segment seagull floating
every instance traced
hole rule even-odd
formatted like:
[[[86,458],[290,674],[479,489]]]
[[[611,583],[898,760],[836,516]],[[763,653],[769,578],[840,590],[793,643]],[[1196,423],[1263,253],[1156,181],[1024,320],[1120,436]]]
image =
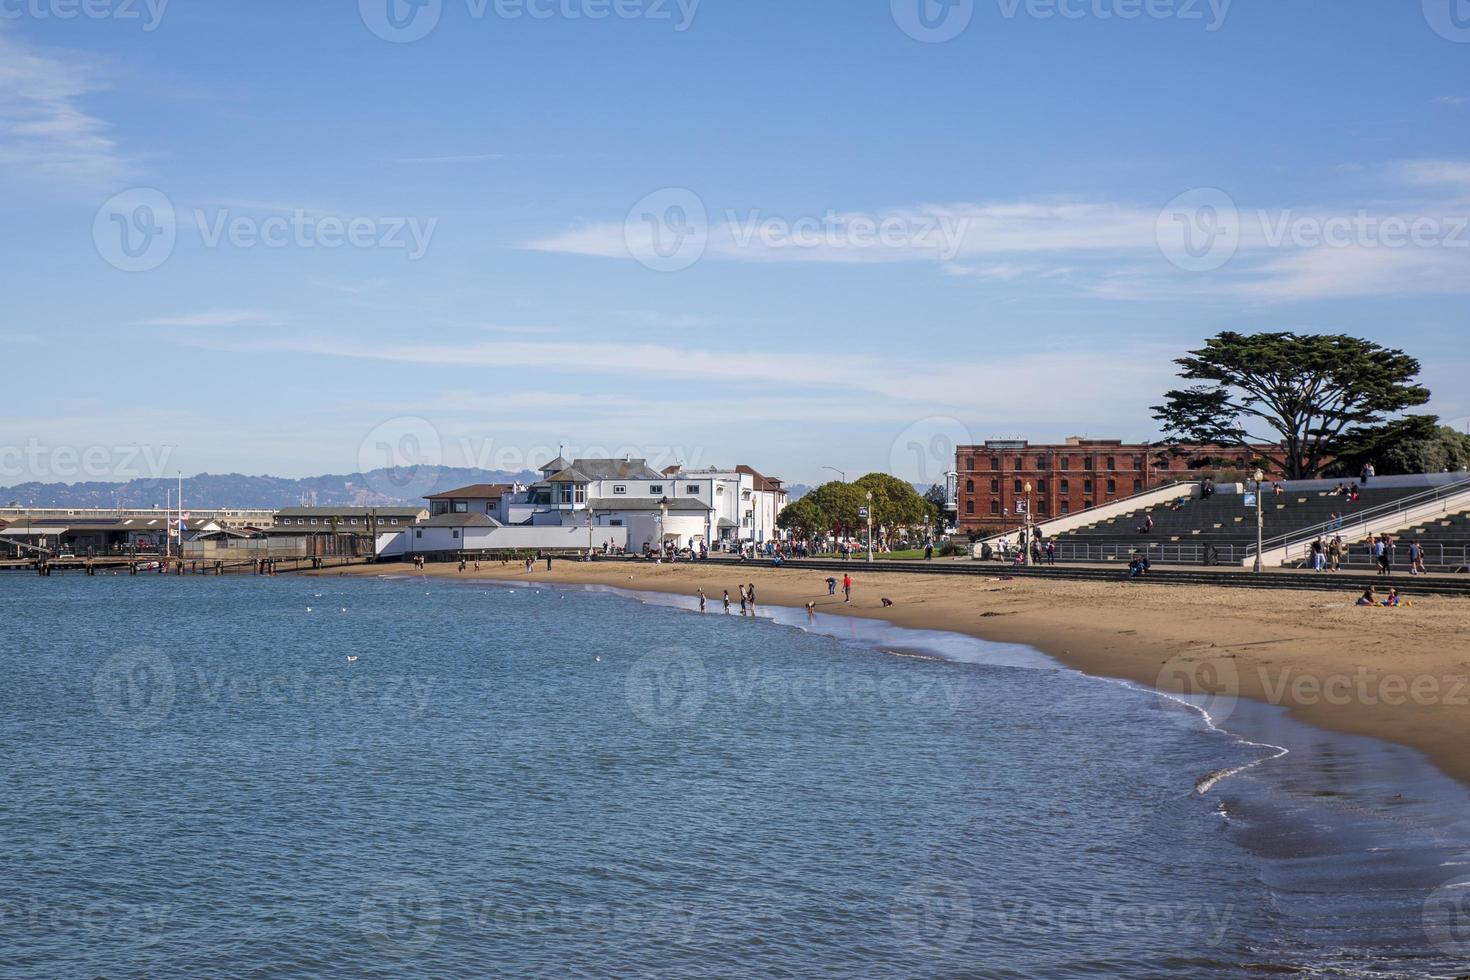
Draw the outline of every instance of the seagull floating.
[[[305,610],[307,614],[312,612],[312,608],[308,606]]]
[[[358,663],[359,657],[355,656],[347,656],[346,659],[349,664],[353,664]]]

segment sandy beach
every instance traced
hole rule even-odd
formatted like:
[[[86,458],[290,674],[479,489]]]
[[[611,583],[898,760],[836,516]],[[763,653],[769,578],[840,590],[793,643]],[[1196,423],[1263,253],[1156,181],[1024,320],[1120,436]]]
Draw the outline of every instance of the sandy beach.
[[[1048,580],[882,573],[853,562],[854,593],[850,604],[827,594],[827,572],[715,564],[585,563],[558,560],[549,573],[542,563],[528,576],[523,566],[485,563],[479,573],[446,563],[417,574],[407,565],[356,567],[345,574],[373,576],[411,573],[449,580],[503,579],[565,585],[598,584],[634,590],[691,595],[703,588],[715,613],[727,588],[738,610],[738,584],[755,583],[760,602],[800,608],[813,601],[820,613],[884,619],[909,628],[956,631],[989,640],[1030,645],[1081,671],[1177,690],[1222,691],[1286,706],[1296,718],[1323,728],[1389,740],[1420,750],[1444,772],[1470,785],[1470,643],[1470,599],[1416,598],[1413,606],[1395,609],[1356,607],[1357,591],[1337,593]]]

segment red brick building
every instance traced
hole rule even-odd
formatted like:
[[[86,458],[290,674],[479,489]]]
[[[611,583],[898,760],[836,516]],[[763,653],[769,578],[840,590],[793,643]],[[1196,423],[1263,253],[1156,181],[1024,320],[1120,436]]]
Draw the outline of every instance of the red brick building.
[[[1243,470],[1253,464],[1251,454],[1242,450],[1203,446],[1170,450],[1147,444],[1126,444],[1120,440],[1093,440],[1074,437],[1059,445],[1033,445],[1023,440],[991,440],[982,445],[958,447],[956,461],[957,483],[957,521],[962,532],[995,533],[1018,526],[1028,506],[1036,519],[1042,521],[1078,512],[1171,482],[1198,479],[1201,471],[1189,465],[1198,460],[1223,460]]]

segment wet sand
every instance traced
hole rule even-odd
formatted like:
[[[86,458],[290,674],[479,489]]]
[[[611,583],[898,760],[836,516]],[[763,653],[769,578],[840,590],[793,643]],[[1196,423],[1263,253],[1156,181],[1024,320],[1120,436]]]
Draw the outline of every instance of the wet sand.
[[[717,612],[726,588],[738,613],[738,584],[755,583],[760,602],[800,608],[814,601],[818,612],[887,620],[902,627],[959,632],[989,640],[1030,645],[1081,671],[1192,693],[1223,691],[1286,706],[1294,717],[1321,728],[1385,739],[1419,750],[1444,772],[1470,785],[1470,598],[1413,598],[1414,606],[1394,609],[1355,607],[1358,592],[1274,591],[1118,582],[1101,583],[877,572],[852,562],[853,601],[827,595],[826,571],[739,566],[731,563],[667,564],[557,560],[549,573],[542,563],[528,576],[523,565],[482,564],[482,571],[459,573],[455,564],[435,565],[421,573],[404,564],[346,569],[348,575],[420,575],[445,580],[503,579],[565,585],[598,584],[634,590],[692,595],[702,587]],[[1412,596],[1412,578],[1395,583]]]

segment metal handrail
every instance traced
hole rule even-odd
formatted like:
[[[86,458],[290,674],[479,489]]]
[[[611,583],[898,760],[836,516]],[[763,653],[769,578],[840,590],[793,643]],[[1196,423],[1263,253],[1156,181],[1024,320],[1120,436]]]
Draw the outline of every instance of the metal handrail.
[[[1236,545],[1229,544],[1139,543],[1089,543],[1060,540],[1057,544],[1057,559],[1065,561],[1105,561],[1129,558],[1137,551],[1156,561],[1192,562],[1201,564],[1205,562],[1207,549],[1213,548],[1215,557],[1222,564],[1238,564]]]
[[[1022,524],[1010,529],[986,534],[977,540],[986,541],[1017,534],[1058,521],[1077,517],[1099,509],[1096,505],[1079,513],[1050,515],[1043,521],[1036,521],[1031,524]],[[1138,492],[1104,501],[1102,506],[1109,506],[1125,503],[1134,499],[1154,494],[1161,490],[1171,487],[1189,487],[1201,482],[1196,480],[1175,480],[1156,485]],[[1116,470],[1110,471],[1104,470],[1099,472],[1112,472],[1121,473],[1138,471]],[[1095,526],[1095,522],[1084,526],[1089,527]],[[1061,469],[1049,472],[1062,473]]]
[[[1425,551],[1425,565],[1445,568],[1464,567],[1470,564],[1470,546],[1448,546],[1441,543],[1432,542],[1419,544]],[[1373,567],[1377,565],[1377,559],[1367,547],[1356,551],[1353,545],[1348,545],[1340,557],[1340,565],[1345,566],[1362,566]],[[1407,548],[1402,548],[1397,543],[1391,551],[1396,567],[1403,571],[1407,566]],[[1439,560],[1434,560],[1431,556],[1437,553]]]
[[[1470,491],[1470,480],[1445,486],[1428,490],[1355,513],[1350,519],[1345,515],[1335,521],[1330,520],[1319,524],[1283,534],[1263,542],[1262,554],[1283,546],[1305,541],[1331,533],[1340,534],[1349,523],[1359,525],[1392,513],[1458,493]],[[1253,543],[1246,552],[1247,557],[1256,554]],[[1263,502],[1258,495],[1257,506]]]

